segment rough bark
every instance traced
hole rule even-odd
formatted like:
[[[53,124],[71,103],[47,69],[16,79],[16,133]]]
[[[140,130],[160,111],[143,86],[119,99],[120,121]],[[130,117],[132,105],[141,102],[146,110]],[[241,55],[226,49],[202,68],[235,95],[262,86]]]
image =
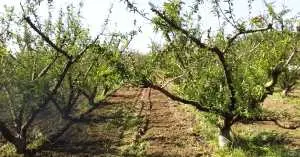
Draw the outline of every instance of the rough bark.
[[[220,129],[220,133],[218,139],[218,143],[219,147],[221,147],[222,148],[227,146],[231,144],[232,142],[232,138],[230,133],[231,131],[231,127],[224,127]]]
[[[218,143],[221,148],[225,147],[229,145],[233,142],[233,139],[230,133],[231,133],[231,126],[232,126],[234,122],[233,121],[234,118],[232,116],[228,116],[224,118],[224,120],[223,124],[220,128],[220,132],[218,140],[219,143]]]

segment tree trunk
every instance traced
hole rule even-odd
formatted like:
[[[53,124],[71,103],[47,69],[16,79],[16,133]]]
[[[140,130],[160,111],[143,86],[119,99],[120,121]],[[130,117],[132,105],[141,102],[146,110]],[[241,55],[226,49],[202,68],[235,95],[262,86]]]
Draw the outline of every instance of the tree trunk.
[[[288,96],[288,91],[289,93],[288,89],[284,89],[282,92],[282,95],[286,97]]]
[[[230,133],[231,131],[232,122],[232,118],[226,118],[224,119],[224,123],[223,127],[220,128],[220,133],[218,139],[218,141],[219,147],[223,148],[231,144],[232,142],[232,137]]]
[[[26,146],[21,148],[16,148],[17,150],[17,154],[23,154],[24,156],[25,157],[35,157],[36,155],[36,151],[35,150],[27,149]]]
[[[224,127],[220,129],[220,133],[218,138],[219,146],[220,147],[222,148],[229,145],[231,142],[232,144],[232,138],[230,134],[231,129],[230,127],[228,128],[224,128]]]
[[[24,156],[25,157],[35,157],[36,156],[36,152],[32,150],[25,150],[24,154],[23,152]]]
[[[34,157],[36,156],[36,152],[33,148],[33,150],[27,148],[26,139],[27,138],[21,138],[21,136],[15,144],[14,142],[14,145],[16,149],[16,153],[19,154],[23,154],[24,156],[25,157]]]

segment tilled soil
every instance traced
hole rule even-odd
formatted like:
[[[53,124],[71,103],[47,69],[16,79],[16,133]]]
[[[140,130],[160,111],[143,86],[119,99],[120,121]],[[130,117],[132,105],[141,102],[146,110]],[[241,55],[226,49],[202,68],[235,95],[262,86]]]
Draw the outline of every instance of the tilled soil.
[[[202,155],[201,144],[193,134],[193,123],[195,123],[195,117],[191,114],[184,112],[178,110],[177,104],[169,100],[166,96],[162,95],[159,91],[149,89],[145,89],[141,98],[145,102],[145,106],[143,110],[143,114],[148,122],[146,130],[141,138],[149,143],[149,146],[146,151],[147,156],[185,156],[189,157]]]
[[[204,141],[193,133],[193,126],[197,124],[195,114],[191,112],[184,112],[178,107],[179,103],[172,101],[158,91],[147,88],[136,88],[127,86],[120,89],[108,98],[109,105],[101,106],[90,113],[87,117],[92,120],[74,124],[67,132],[46,151],[42,152],[40,156],[70,156],[74,157],[79,156],[91,156],[95,157],[100,156],[139,156],[168,157],[184,157],[211,156],[208,150],[204,150],[208,147]],[[291,139],[294,141],[290,144],[297,150],[299,147],[299,129],[291,131],[289,130],[282,130],[292,134]],[[253,129],[280,130],[275,126],[268,123],[259,123],[249,127]],[[282,103],[272,100],[266,100],[265,105],[269,108],[282,108]],[[140,143],[146,144],[143,147],[134,147]],[[245,126],[238,126],[241,129],[245,129]],[[295,104],[294,107],[299,107],[299,104]]]
[[[158,91],[152,90],[148,88],[141,88],[125,87],[120,89],[106,100],[112,105],[103,106],[96,109],[87,116],[92,120],[91,122],[74,124],[49,150],[42,153],[41,156],[128,156],[138,156],[133,154],[128,155],[127,151],[133,151],[127,148],[137,141],[143,141],[146,145],[141,156],[153,156],[184,157],[203,156],[203,144],[193,133],[193,123],[195,123],[195,117],[190,113],[183,112],[178,109],[177,104],[170,100]],[[134,124],[134,126],[128,126],[128,123],[133,123],[135,120],[140,122]]]

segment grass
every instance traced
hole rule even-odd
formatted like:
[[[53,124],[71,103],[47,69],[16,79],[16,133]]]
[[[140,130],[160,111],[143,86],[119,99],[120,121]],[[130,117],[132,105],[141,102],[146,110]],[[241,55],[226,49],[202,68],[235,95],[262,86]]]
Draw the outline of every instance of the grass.
[[[11,144],[8,143],[3,145],[0,147],[0,156],[3,157],[15,157],[20,156],[16,154],[16,150],[14,146]]]
[[[290,142],[287,137],[283,134],[277,132],[261,131],[263,132],[252,133],[254,134],[243,132],[245,133],[240,133],[238,137],[236,138],[236,142],[233,147],[227,150],[221,150],[217,153],[221,156],[228,155],[226,156],[243,157],[251,156],[256,157],[296,157],[300,156],[300,154],[299,150],[293,150],[288,148],[287,146]]]
[[[107,106],[96,110],[91,113],[91,118],[97,119],[98,116],[109,118],[102,122],[97,122],[81,123],[77,124],[67,132],[66,132],[64,137],[60,140],[64,143],[60,146],[56,146],[52,149],[44,152],[42,152],[42,156],[93,156],[93,151],[90,152],[89,150],[100,149],[94,151],[99,151],[101,155],[110,156],[143,156],[147,147],[147,143],[143,141],[139,140],[134,143],[134,137],[137,131],[137,129],[143,122],[143,118],[136,116],[136,112],[130,103],[119,103],[111,106]],[[13,145],[8,143],[6,144],[0,145],[0,156],[3,157],[7,156],[8,157],[21,156],[17,155]],[[29,146],[33,148],[38,145],[45,139],[41,137],[37,137],[37,140]],[[68,145],[72,142],[81,144],[77,146]],[[40,135],[42,133],[37,131],[39,133],[36,135]],[[85,148],[85,150],[81,150],[81,147]]]
[[[222,157],[300,157],[300,150],[299,146],[293,147],[292,139],[299,138],[300,136],[300,131],[294,130],[287,130],[278,128],[273,124],[247,124],[249,125],[238,124],[234,125],[233,132],[235,136],[235,140],[233,144],[230,148],[218,148],[218,144],[217,140],[218,136],[218,129],[212,122],[217,120],[213,115],[201,112],[199,112],[194,108],[190,106],[186,105],[178,105],[179,109],[185,112],[192,112],[196,117],[196,124],[193,128],[193,131],[198,138],[202,139],[205,143],[203,150],[209,153],[207,156]],[[281,97],[280,93],[276,93],[268,99],[272,101],[277,102],[284,103],[285,107],[282,107],[282,104],[269,104],[266,106],[278,110],[278,105],[284,111],[293,112],[289,114],[297,116],[299,112],[298,108],[300,103],[300,97],[295,96],[289,97]],[[294,107],[297,109],[290,109]]]

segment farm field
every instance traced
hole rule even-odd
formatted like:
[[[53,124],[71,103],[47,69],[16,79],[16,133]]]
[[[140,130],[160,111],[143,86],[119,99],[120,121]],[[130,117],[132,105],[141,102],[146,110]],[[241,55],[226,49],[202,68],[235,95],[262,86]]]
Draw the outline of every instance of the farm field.
[[[210,1],[198,0],[107,0],[103,1],[63,0],[1,0],[0,11],[0,157],[166,157],[300,157],[300,9],[300,1],[292,0],[271,1],[267,0],[214,0]]]
[[[188,105],[179,104],[169,99],[158,91],[148,88],[139,88],[128,86],[120,89],[113,94],[107,99],[110,104],[106,106],[101,106],[93,111],[87,117],[91,120],[84,122],[78,122],[67,131],[62,137],[57,140],[51,149],[41,152],[39,156],[158,156],[172,157],[183,156],[251,156],[286,156],[297,157],[300,153],[300,129],[290,130],[280,128],[270,122],[262,122],[244,125],[239,123],[233,127],[234,134],[240,138],[237,142],[239,146],[235,146],[229,150],[222,150],[218,149],[215,139],[218,133],[215,127],[206,120],[205,113],[199,112],[192,107]],[[283,98],[277,93],[265,101],[264,106],[270,109],[275,108],[279,108],[293,115],[299,115],[299,89],[288,98]],[[3,157],[9,146],[2,142],[0,149],[0,153]],[[299,116],[295,118],[299,120]]]

